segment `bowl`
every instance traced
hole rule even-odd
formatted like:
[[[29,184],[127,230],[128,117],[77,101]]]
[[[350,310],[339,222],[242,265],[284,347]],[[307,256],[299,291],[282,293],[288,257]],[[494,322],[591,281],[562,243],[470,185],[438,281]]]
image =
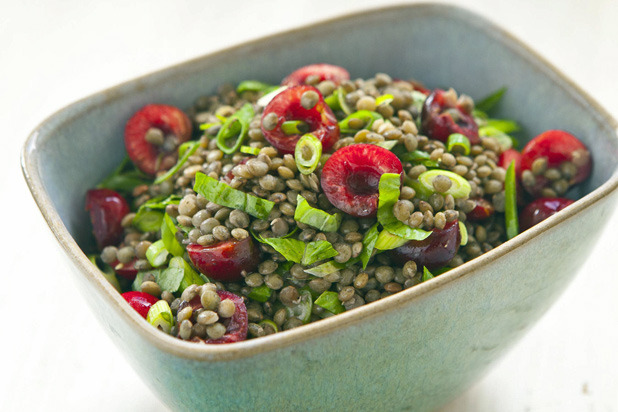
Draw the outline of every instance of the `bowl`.
[[[381,410],[390,409],[430,410],[448,402],[472,384],[481,374],[527,331],[563,291],[587,257],[615,204],[618,193],[618,124],[585,93],[534,52],[491,22],[458,7],[432,4],[416,4],[378,9],[337,18],[229,48],[125,83],[83,99],[53,114],[32,132],[22,151],[22,167],[28,185],[43,215],[75,269],[74,274],[82,292],[87,295],[93,311],[130,362],[159,398],[174,410]],[[413,288],[342,314],[275,335],[228,345],[202,345],[181,341],[157,331],[141,318],[102,276],[81,251],[93,246],[84,201],[85,192],[110,172],[124,158],[123,126],[129,115],[148,102],[159,102],[186,108],[200,95],[214,91],[219,84],[252,78],[274,83],[299,66],[322,61],[345,66],[354,77],[369,77],[380,71],[400,78],[417,78],[431,87],[449,86],[478,99],[503,86],[509,87],[497,114],[520,120],[528,137],[552,128],[565,129],[578,136],[590,149],[595,163],[591,177],[569,196],[580,198],[573,205],[478,258]]]

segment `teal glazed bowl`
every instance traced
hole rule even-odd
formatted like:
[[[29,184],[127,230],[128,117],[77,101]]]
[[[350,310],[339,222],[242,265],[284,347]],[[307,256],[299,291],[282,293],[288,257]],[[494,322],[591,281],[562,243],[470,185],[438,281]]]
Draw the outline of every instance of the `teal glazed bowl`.
[[[37,127],[27,140],[22,155],[23,170],[34,199],[75,269],[75,277],[95,313],[131,364],[160,398],[173,410],[432,410],[459,395],[530,328],[558,297],[582,265],[616,203],[618,182],[618,148],[617,123],[597,103],[538,55],[492,23],[461,8],[443,5],[418,4],[378,9],[342,17],[243,44],[144,76],[85,98],[57,112]],[[509,87],[498,114],[521,121],[528,137],[553,128],[565,129],[580,137],[592,152],[595,167],[589,180],[569,196],[580,198],[573,205],[478,258],[429,281],[386,298],[339,315],[275,335],[227,345],[204,345],[185,342],[161,333],[147,323],[121,297],[89,261],[83,251],[92,241],[84,205],[85,192],[110,172],[124,158],[123,126],[129,115],[147,103],[158,102],[188,108],[198,96],[213,92],[222,83],[254,78],[276,83],[294,69],[313,62],[328,62],[346,67],[354,77],[368,77],[382,71],[394,77],[419,79],[431,87],[449,86],[478,99],[503,86]]]

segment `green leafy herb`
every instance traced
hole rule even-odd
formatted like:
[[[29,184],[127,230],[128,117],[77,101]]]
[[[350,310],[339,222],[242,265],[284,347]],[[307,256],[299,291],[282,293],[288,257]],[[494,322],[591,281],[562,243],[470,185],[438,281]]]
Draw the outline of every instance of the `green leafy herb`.
[[[160,229],[164,214],[165,213],[161,211],[144,208],[139,210],[132,222],[133,226],[143,233],[156,231]]]
[[[162,269],[150,269],[152,270],[144,271],[139,271],[136,276],[131,286],[131,289],[135,291],[141,291],[141,285],[143,282],[144,277],[147,275],[152,275],[157,280],[160,275]]]
[[[455,150],[462,152],[464,155],[468,155],[470,152],[470,142],[468,138],[464,135],[459,133],[454,133],[449,135],[447,143],[447,151],[452,152]]]
[[[105,188],[124,193],[129,193],[137,186],[146,184],[150,184],[152,179],[136,169],[128,156],[126,156],[117,168],[100,183],[97,186],[97,188]]]
[[[272,247],[289,261],[302,264],[306,266],[321,260],[327,259],[338,254],[329,242],[324,240],[320,240],[307,243],[296,239],[286,238],[263,238],[261,235],[253,233],[255,238],[260,242],[270,245]]]
[[[482,111],[487,112],[491,110],[501,99],[507,90],[507,87],[502,87],[480,101],[475,104],[476,109]]]
[[[435,277],[434,276],[427,268],[428,267],[424,267],[423,270],[423,274],[421,280],[423,282],[424,282]]]
[[[262,92],[265,94],[278,88],[279,86],[268,84],[260,81],[254,80],[246,80],[239,83],[236,90],[237,93],[240,94],[246,91],[258,92]]]
[[[387,230],[382,230],[378,235],[375,245],[375,249],[380,250],[389,250],[394,249],[403,245],[409,241],[401,237],[388,232]]]
[[[162,240],[166,249],[174,256],[182,256],[184,253],[184,248],[177,239],[175,235],[178,229],[176,227],[171,217],[166,213],[162,222],[161,227],[161,234]]]
[[[451,194],[455,199],[468,197],[471,191],[471,187],[467,179],[457,174],[450,171],[439,169],[425,171],[418,177],[418,181],[428,190],[434,191],[433,181],[438,176],[445,176],[450,180],[452,184],[450,188],[442,194]]]
[[[351,114],[353,112],[345,100],[346,92],[344,88],[340,86],[330,95],[325,98],[325,101],[330,108],[334,111],[341,110],[347,115]]]
[[[398,140],[387,140],[385,141],[373,143],[376,145],[384,148],[388,150],[392,150],[399,142]]]
[[[162,290],[167,290],[173,293],[177,292],[182,293],[186,288],[192,284],[200,285],[205,283],[204,279],[196,272],[188,262],[181,257],[177,256],[172,258],[167,269],[163,270],[157,279],[157,283],[161,286]]]
[[[265,329],[267,326],[272,328],[273,329],[275,333],[280,331],[276,323],[271,320],[267,319],[265,319],[260,322],[259,323],[260,326]]]
[[[160,176],[155,179],[154,184],[159,184],[167,180],[180,170],[181,167],[188,161],[189,157],[195,153],[199,147],[199,141],[185,142],[181,147],[189,142],[189,146],[185,146],[182,155],[179,147],[179,156],[182,156],[175,165],[164,174]]]
[[[385,94],[380,96],[375,100],[376,106],[378,106],[382,104],[387,104],[391,103],[394,99],[394,96],[391,94]]]
[[[249,294],[247,296],[252,299],[259,302],[263,303],[267,302],[271,295],[271,290],[267,285],[263,284],[263,285],[253,288]]]
[[[370,129],[373,124],[375,120],[382,119],[384,118],[377,112],[366,110],[361,110],[353,113],[349,115],[345,118],[339,122],[340,133],[353,133],[361,129]],[[350,121],[354,120],[358,119],[364,122],[363,126],[360,128],[353,128],[349,126]]]
[[[290,120],[288,121],[284,121],[281,125],[281,130],[287,135],[295,135],[302,134],[308,131],[308,127],[307,123],[301,120]]]
[[[332,291],[325,291],[315,300],[315,304],[325,309],[334,314],[338,314],[345,311],[344,307],[339,300],[337,292]]]
[[[274,202],[254,196],[239,190],[235,189],[224,183],[202,173],[197,173],[193,190],[200,194],[210,201],[219,205],[240,210],[260,219],[266,219],[274,206]]]
[[[378,238],[379,231],[378,228],[378,223],[375,223],[365,234],[362,242],[363,244],[363,248],[359,256],[361,261],[363,265],[363,269],[366,268],[371,257]]]
[[[319,139],[317,139],[313,134],[305,134],[300,138],[295,147],[295,152],[294,156],[297,168],[301,173],[307,175],[312,173],[317,167],[320,161],[322,154],[322,145]]]
[[[335,273],[340,270],[344,269],[348,265],[341,263],[331,260],[311,268],[304,269],[305,272],[310,274],[314,276],[322,278],[330,274]]]
[[[507,168],[505,179],[505,220],[506,232],[508,239],[515,237],[519,232],[519,228],[517,210],[517,194],[515,170],[515,165],[513,160]]]
[[[420,150],[416,150],[411,152],[407,152],[401,155],[400,158],[403,162],[410,162],[414,164],[424,165],[429,168],[435,168],[439,167],[439,163],[436,161],[431,159],[429,153]]]
[[[340,213],[330,214],[322,210],[312,207],[304,197],[299,194],[297,196],[297,204],[294,216],[295,220],[318,229],[319,230],[325,232],[336,232],[339,228],[343,216]]]
[[[170,307],[167,301],[163,300],[160,300],[151,306],[147,314],[146,320],[155,327],[160,329],[166,333],[170,333],[172,328],[174,325],[174,318]]]
[[[338,253],[333,247],[331,243],[325,240],[318,240],[307,243],[300,263],[304,266],[308,266],[318,261],[324,260],[338,255]]]
[[[488,118],[486,128],[492,128],[506,134],[512,133],[520,130],[520,126],[516,121],[507,119],[498,119]],[[479,130],[480,135],[482,130]]]
[[[169,255],[169,251],[165,247],[164,241],[160,239],[153,243],[149,246],[146,252],[146,257],[151,266],[156,267],[163,265],[166,261]]]
[[[237,151],[240,147],[248,132],[250,123],[254,116],[253,106],[249,103],[247,103],[235,113],[225,120],[216,137],[217,141],[217,145],[220,150],[227,154],[231,154]],[[231,146],[227,146],[227,141],[234,138],[235,138],[234,144]]]
[[[257,156],[261,150],[258,148],[244,145],[240,147],[240,152],[242,153],[249,154]]]

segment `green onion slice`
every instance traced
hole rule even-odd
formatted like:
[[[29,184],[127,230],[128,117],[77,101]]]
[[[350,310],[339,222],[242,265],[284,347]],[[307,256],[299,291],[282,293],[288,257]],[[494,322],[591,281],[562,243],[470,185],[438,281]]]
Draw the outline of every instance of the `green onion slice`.
[[[305,134],[300,138],[295,147],[294,157],[298,170],[303,174],[307,175],[312,173],[317,167],[320,161],[322,154],[322,143],[312,134]]]
[[[380,96],[375,100],[376,106],[378,106],[382,104],[387,104],[391,103],[394,99],[394,96],[391,94],[385,94]]]
[[[325,240],[318,240],[307,243],[304,252],[303,256],[300,263],[304,266],[308,266],[316,262],[330,258],[338,255],[338,253],[333,247],[331,243]]]
[[[344,88],[340,86],[339,88],[334,91],[331,95],[326,97],[325,101],[330,108],[334,111],[341,110],[347,115],[351,114],[353,112],[347,103],[345,98],[347,93]]]
[[[354,119],[359,119],[365,122],[362,128],[370,130],[375,120],[382,119],[384,118],[378,113],[373,111],[365,110],[359,110],[349,115],[345,118],[339,122],[340,132],[345,133],[353,133],[359,129],[349,127],[349,122]]]
[[[404,162],[411,162],[411,163],[423,165],[429,168],[435,168],[439,167],[439,163],[436,161],[431,159],[429,153],[418,150],[413,151],[405,153],[400,156],[400,159]]]
[[[271,290],[267,285],[263,284],[263,285],[253,288],[249,294],[247,296],[252,299],[259,302],[263,303],[267,302],[270,297],[272,292]]]
[[[162,272],[158,282],[163,290],[168,290],[173,293],[177,291],[181,293],[189,286],[193,284],[201,285],[207,282],[204,279],[186,260],[178,256],[170,259],[169,267]],[[168,285],[172,287],[163,287]]]
[[[247,103],[230,117],[226,119],[216,137],[218,146],[220,150],[227,154],[232,154],[238,150],[247,135],[249,129],[249,125],[254,116],[254,111],[251,103]],[[232,146],[227,146],[227,141],[233,138],[237,138]]]
[[[401,222],[394,216],[393,207],[399,199],[401,178],[400,174],[389,173],[385,173],[380,177],[379,186],[378,207],[377,216],[378,222],[390,233],[406,240],[423,240],[429,236],[431,232],[408,226]]]
[[[233,188],[226,184],[202,173],[197,173],[195,179],[193,190],[203,196],[210,201],[219,205],[240,210],[260,219],[266,219],[274,206],[274,202],[264,199],[255,196]]]
[[[175,165],[164,174],[160,176],[155,179],[154,184],[159,184],[165,181],[171,177],[180,170],[181,167],[187,162],[188,158],[196,152],[199,147],[199,141],[194,141],[189,143],[189,147],[185,146],[181,155],[181,150],[186,143],[183,144],[179,149],[179,156],[182,156]]]
[[[476,109],[480,111],[486,112],[493,108],[501,99],[507,90],[507,87],[502,87],[481,100],[475,104]]]
[[[338,314],[344,312],[345,308],[339,300],[337,292],[331,291],[325,291],[315,300],[315,304],[334,314]]]
[[[156,267],[163,265],[166,261],[169,255],[169,251],[165,247],[165,245],[162,239],[160,239],[149,246],[146,252],[146,257],[151,266]]]
[[[284,121],[281,126],[281,130],[287,135],[296,135],[305,133],[308,129],[307,123],[301,120],[290,120],[288,121]]]
[[[209,129],[214,126],[221,126],[221,123],[217,122],[215,123],[203,123],[199,125],[200,130],[204,130],[204,131]]]
[[[461,240],[460,242],[460,246],[465,246],[468,242],[468,234],[467,229],[464,223],[460,221],[458,221],[458,225],[459,227]]]
[[[338,229],[342,219],[342,215],[340,213],[330,214],[322,210],[312,207],[304,197],[299,194],[297,196],[297,204],[294,216],[294,219],[299,222],[303,223],[325,232],[336,232]]]
[[[380,250],[389,250],[394,249],[403,245],[409,241],[401,237],[388,232],[387,230],[384,230],[379,233],[375,245],[375,249]]]
[[[246,80],[240,82],[237,87],[236,92],[240,94],[246,91],[259,92],[267,93],[278,88],[280,86],[273,85],[259,81],[255,80]]]
[[[421,280],[423,282],[424,282],[435,277],[427,268],[428,267],[424,267],[423,270],[423,274]]]
[[[291,307],[286,307],[287,312],[289,316],[299,318],[304,324],[309,323],[313,307],[313,299],[311,293],[307,290],[300,290],[299,293],[300,294],[299,303]]]
[[[242,153],[249,154],[257,156],[259,154],[260,150],[260,148],[243,145],[240,148],[240,152]]]
[[[174,318],[170,307],[167,301],[163,300],[160,300],[151,306],[148,312],[146,320],[151,324],[157,328],[159,328],[166,333],[170,333],[172,328],[174,325]]]
[[[515,237],[519,232],[519,228],[517,210],[517,194],[515,170],[515,165],[513,160],[507,168],[505,179],[505,220],[506,232],[508,239]]]
[[[470,142],[468,138],[464,135],[459,133],[454,133],[449,136],[447,142],[447,151],[452,152],[456,149],[466,155],[470,154]]]
[[[289,87],[287,86],[280,86],[271,91],[268,92],[257,101],[257,105],[261,106],[262,107],[266,107],[270,102],[276,96],[283,91]]]
[[[265,328],[267,326],[271,327],[274,331],[275,333],[279,332],[279,329],[276,323],[268,319],[264,319],[263,321],[259,322],[259,325],[263,327],[261,328]]]
[[[175,234],[178,230],[176,227],[174,222],[170,216],[166,213],[162,222],[161,227],[161,237],[165,247],[173,256],[182,256],[184,253],[184,248],[176,238]]]
[[[179,204],[181,197],[176,195],[171,195],[167,197],[161,196],[149,200],[140,206],[132,222],[133,226],[142,232],[153,232],[159,230],[163,220],[164,210],[168,204]]]
[[[451,180],[452,184],[449,190],[443,193],[446,194],[450,194],[455,198],[466,198],[470,193],[471,187],[467,179],[455,173],[445,170],[435,169],[433,170],[429,170],[419,175],[418,180],[427,190],[435,191],[433,184],[433,180],[440,175],[447,177]]]
[[[363,269],[366,268],[371,257],[377,241],[379,233],[378,227],[378,223],[375,223],[365,234],[362,242],[363,244],[363,248],[359,257],[363,265]]]

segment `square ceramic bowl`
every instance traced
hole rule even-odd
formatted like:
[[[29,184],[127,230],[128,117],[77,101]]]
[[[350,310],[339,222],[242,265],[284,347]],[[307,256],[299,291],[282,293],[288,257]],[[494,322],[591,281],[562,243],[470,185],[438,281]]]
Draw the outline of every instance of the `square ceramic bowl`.
[[[176,410],[400,410],[430,410],[452,399],[467,387],[533,324],[562,292],[585,259],[616,200],[618,181],[618,150],[617,123],[587,95],[534,52],[491,23],[467,11],[452,6],[423,4],[385,8],[343,17],[244,44],[181,64],[92,95],[59,111],[36,128],[24,146],[22,162],[26,180],[45,219],[75,267],[75,276],[103,325],[129,361],[167,405]],[[219,84],[252,78],[276,83],[293,69],[312,62],[328,62],[348,68],[353,77],[367,77],[383,71],[395,77],[419,79],[431,87],[450,86],[477,99],[505,85],[509,90],[500,106],[502,116],[520,120],[528,137],[551,128],[566,129],[580,137],[591,150],[594,161],[593,174],[574,196],[582,197],[570,207],[479,258],[420,285],[346,313],[276,335],[228,345],[202,345],[179,341],[152,328],[130,307],[89,262],[82,250],[90,241],[88,218],[84,210],[84,193],[107,175],[124,156],[123,126],[130,114],[146,103],[159,102],[187,108],[198,96],[215,91]]]

